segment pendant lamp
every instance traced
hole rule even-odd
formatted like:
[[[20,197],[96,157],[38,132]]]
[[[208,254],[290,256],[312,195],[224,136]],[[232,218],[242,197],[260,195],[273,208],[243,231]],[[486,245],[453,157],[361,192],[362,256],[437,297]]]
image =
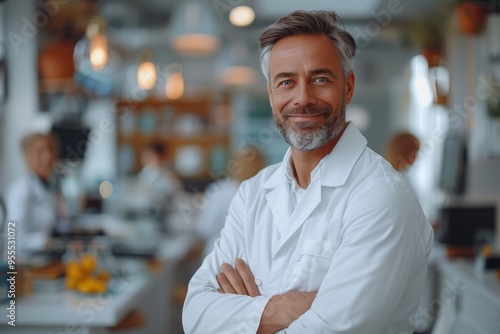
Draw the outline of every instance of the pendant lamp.
[[[213,54],[219,49],[221,42],[218,33],[218,22],[213,9],[208,2],[196,1],[184,1],[179,3],[178,7],[174,11],[171,24],[169,27],[169,33],[171,37],[171,47],[179,54],[190,56],[208,56]]]
[[[82,63],[89,61],[94,71],[99,71],[103,69],[108,62],[108,45],[105,33],[105,23],[103,19],[97,16],[92,18],[87,27],[86,36],[76,43],[74,53],[73,55],[76,68],[80,67]]]
[[[219,77],[220,82],[225,86],[230,86],[234,87],[251,85],[255,82],[257,77],[256,70],[259,64],[255,64],[256,68],[251,66],[251,59],[258,60],[258,54],[251,54],[251,53],[245,41],[239,39],[235,39],[223,48],[216,58],[215,70]]]
[[[144,90],[148,90],[154,87],[157,81],[157,76],[156,67],[152,60],[151,52],[148,50],[144,50],[140,60],[140,64],[137,71],[137,82],[139,87]]]

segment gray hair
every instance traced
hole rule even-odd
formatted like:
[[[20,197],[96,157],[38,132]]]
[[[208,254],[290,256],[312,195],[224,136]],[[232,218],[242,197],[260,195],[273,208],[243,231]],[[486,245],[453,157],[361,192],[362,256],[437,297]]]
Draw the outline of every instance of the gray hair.
[[[356,44],[354,39],[350,33],[343,29],[335,25],[340,19],[336,13],[332,11],[308,11],[298,10],[287,15],[279,19],[264,30],[258,39],[260,50],[260,55],[261,69],[268,83],[269,81],[269,67],[271,51],[276,42],[286,37],[297,35],[325,35],[329,37],[337,48],[341,59],[344,76],[347,76],[354,68],[354,57],[356,50]]]

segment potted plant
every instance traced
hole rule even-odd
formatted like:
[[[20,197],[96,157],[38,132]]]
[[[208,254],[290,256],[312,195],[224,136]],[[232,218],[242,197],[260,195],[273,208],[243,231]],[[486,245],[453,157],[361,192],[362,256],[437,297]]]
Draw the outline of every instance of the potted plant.
[[[446,20],[440,15],[424,20],[420,20],[413,23],[410,30],[410,34],[413,41],[419,48],[422,54],[427,60],[429,68],[434,67],[439,65],[444,57],[445,43]]]

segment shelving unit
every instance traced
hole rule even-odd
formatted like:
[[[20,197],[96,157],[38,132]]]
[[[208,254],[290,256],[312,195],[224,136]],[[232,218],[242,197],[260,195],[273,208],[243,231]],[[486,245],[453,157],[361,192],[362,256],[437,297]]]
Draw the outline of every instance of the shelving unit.
[[[216,172],[224,169],[228,156],[230,145],[229,127],[232,117],[232,111],[229,96],[224,95],[218,96],[205,96],[174,101],[151,100],[141,101],[133,101],[121,100],[116,102],[118,168],[121,175],[133,174],[140,170],[140,152],[147,145],[151,143],[162,143],[165,147],[167,159],[172,162],[172,168],[182,179],[203,181],[213,179]]]

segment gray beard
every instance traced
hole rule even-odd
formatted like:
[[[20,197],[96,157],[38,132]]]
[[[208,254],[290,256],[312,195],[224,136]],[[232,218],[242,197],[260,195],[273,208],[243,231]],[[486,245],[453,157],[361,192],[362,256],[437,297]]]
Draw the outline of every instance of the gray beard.
[[[274,115],[275,127],[283,137],[287,143],[296,149],[302,151],[311,151],[320,147],[326,144],[338,136],[343,130],[345,122],[345,113],[346,107],[343,103],[341,113],[325,123],[320,128],[308,131],[307,130],[301,131],[295,131],[291,127],[287,127],[282,123],[280,123]],[[303,129],[314,126],[314,122],[305,122],[298,125]]]

